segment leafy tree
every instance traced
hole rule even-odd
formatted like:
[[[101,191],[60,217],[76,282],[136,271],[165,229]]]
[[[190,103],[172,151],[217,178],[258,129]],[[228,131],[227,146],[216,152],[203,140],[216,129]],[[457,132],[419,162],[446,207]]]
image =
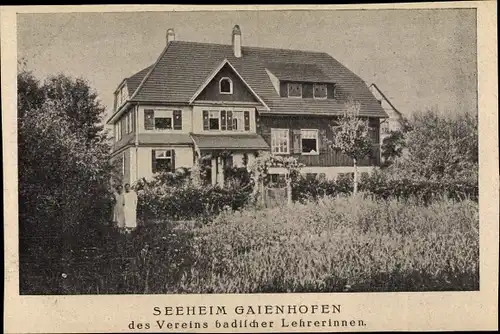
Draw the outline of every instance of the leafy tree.
[[[388,172],[396,177],[403,176],[426,180],[451,180],[462,179],[477,180],[478,166],[478,140],[477,115],[466,113],[454,115],[439,114],[435,109],[424,112],[415,113],[410,121],[410,128],[405,135],[405,152],[395,160]]]
[[[61,258],[68,247],[72,247],[75,241],[92,242],[94,232],[97,227],[111,218],[109,184],[113,168],[109,161],[110,148],[105,140],[106,136],[97,122],[104,109],[96,99],[89,86],[84,85],[82,80],[75,80],[61,76],[55,81],[41,84],[29,71],[23,70],[18,74],[18,146],[19,207],[20,247],[20,256],[36,257],[35,262],[40,263],[47,261],[45,268],[57,273]],[[57,82],[65,83],[62,94],[51,94],[47,89]],[[21,267],[21,276],[34,269],[22,260]]]
[[[358,174],[357,167],[358,161],[370,155],[372,151],[372,141],[369,134],[369,130],[368,121],[361,118],[359,114],[361,106],[359,102],[356,102],[351,99],[345,103],[344,113],[334,125],[329,125],[334,135],[332,139],[327,139],[329,146],[333,149],[337,149],[348,156],[353,160],[354,171],[353,192],[355,194],[357,193],[358,185]]]
[[[383,159],[383,164],[386,166],[391,165],[395,159],[400,158],[403,152],[405,145],[405,140],[404,133],[401,129],[397,131],[393,131],[383,140],[381,148],[381,155]]]
[[[68,116],[71,121],[69,124],[71,131],[81,133],[86,139],[88,145],[92,144],[97,140],[105,140],[104,126],[102,120],[105,110],[104,106],[102,106],[97,98],[97,94],[93,91],[86,80],[79,78],[74,79],[61,74],[60,75],[49,77],[41,88],[46,95],[46,99],[58,101],[58,111]]]

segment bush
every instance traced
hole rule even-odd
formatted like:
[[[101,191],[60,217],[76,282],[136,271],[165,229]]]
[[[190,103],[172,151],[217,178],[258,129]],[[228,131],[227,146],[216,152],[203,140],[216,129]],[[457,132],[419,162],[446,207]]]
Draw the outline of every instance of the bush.
[[[477,183],[466,180],[446,180],[437,181],[404,179],[389,179],[384,173],[374,173],[371,175],[362,177],[360,183],[360,190],[377,198],[382,199],[397,199],[401,200],[416,199],[425,204],[441,199],[443,197],[459,201],[466,199],[478,201],[478,187]],[[297,201],[316,199],[326,196],[346,195],[352,193],[352,180],[348,177],[342,177],[336,180],[321,180],[314,178],[300,178],[293,186],[293,199]]]
[[[443,197],[459,201],[465,199],[469,199],[474,201],[478,201],[478,186],[476,182],[472,182],[468,180],[445,180],[437,181],[423,180],[417,181],[405,178],[401,179],[386,179],[375,174],[371,177],[364,179],[361,185],[361,189],[372,194],[381,199],[389,199],[393,198],[402,199],[417,199],[426,204]]]
[[[188,220],[197,218],[204,221],[218,214],[225,209],[237,210],[243,207],[248,201],[252,189],[249,185],[245,188],[221,188],[217,186],[195,186],[191,184],[185,184],[184,186],[178,187],[159,187],[155,186],[151,187],[146,186],[138,192],[139,197],[138,208],[138,217],[145,222],[150,222],[154,220]]]
[[[313,203],[295,203],[293,208],[280,207],[259,211],[249,210],[233,213],[223,213],[213,222],[194,231],[197,239],[192,242],[196,253],[194,265],[170,291],[180,291],[195,293],[259,293],[284,292],[384,291],[439,291],[474,290],[479,289],[479,237],[478,204],[470,201],[455,202],[450,200],[443,200],[424,207],[412,202],[382,201],[351,197],[337,199],[325,198]]]
[[[353,190],[352,181],[348,178],[340,178],[337,180],[322,180],[315,178],[300,177],[292,186],[292,196],[293,200],[298,201],[317,199],[326,196],[330,196],[334,197],[338,195],[345,195],[350,194]]]

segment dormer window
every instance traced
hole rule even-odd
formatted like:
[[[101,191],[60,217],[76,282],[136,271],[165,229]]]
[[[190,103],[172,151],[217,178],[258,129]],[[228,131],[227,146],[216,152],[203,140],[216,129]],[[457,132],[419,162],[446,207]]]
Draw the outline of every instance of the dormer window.
[[[298,83],[288,83],[288,97],[298,98],[302,98],[302,84]]]
[[[226,77],[223,77],[219,82],[219,88],[220,94],[233,94],[233,84],[231,79]]]
[[[326,99],[327,97],[327,85],[325,84],[314,84],[313,89],[313,95],[314,99]]]

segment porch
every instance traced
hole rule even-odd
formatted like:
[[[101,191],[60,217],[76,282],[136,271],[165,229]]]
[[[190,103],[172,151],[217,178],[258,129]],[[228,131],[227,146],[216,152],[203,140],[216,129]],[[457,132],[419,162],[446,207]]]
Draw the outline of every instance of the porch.
[[[198,166],[206,171],[208,180],[212,185],[218,185],[222,187],[226,184],[226,172],[228,168],[237,167],[247,167],[255,157],[257,152],[263,150],[269,150],[269,146],[259,134],[236,134],[232,135],[210,134],[190,134],[193,140],[195,151],[195,164],[201,164]]]

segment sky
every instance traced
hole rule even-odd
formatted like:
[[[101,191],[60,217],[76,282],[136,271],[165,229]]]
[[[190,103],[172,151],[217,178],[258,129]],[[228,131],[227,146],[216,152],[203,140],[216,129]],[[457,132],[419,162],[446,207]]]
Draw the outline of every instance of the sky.
[[[28,69],[40,78],[61,73],[75,77],[84,77],[96,91],[109,112],[113,105],[113,92],[123,79],[154,63],[165,46],[167,28],[175,29],[176,40],[230,44],[232,27],[236,24],[241,26],[243,45],[294,49],[327,52],[359,76],[369,85],[375,83],[399,111],[406,115],[421,110],[436,108],[443,113],[477,112],[477,75],[476,10],[470,9],[386,10],[366,10],[263,11],[153,12],[17,14],[18,40],[18,56],[26,61]]]

